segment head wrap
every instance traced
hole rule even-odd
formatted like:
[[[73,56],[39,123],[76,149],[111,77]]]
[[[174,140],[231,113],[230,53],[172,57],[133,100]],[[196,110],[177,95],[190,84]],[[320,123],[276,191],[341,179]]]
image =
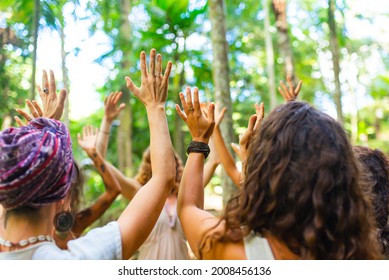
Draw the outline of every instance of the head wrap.
[[[68,130],[64,124],[55,120],[44,118],[35,118],[26,126],[15,128],[10,128],[0,132],[0,203],[5,209],[10,210],[26,206],[36,208],[59,200],[65,197],[72,183],[73,162],[73,158],[70,135]]]

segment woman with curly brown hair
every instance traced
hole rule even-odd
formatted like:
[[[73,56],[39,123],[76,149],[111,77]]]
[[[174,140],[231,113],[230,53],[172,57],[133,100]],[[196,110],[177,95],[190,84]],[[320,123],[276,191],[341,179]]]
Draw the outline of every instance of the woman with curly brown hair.
[[[208,120],[203,116],[199,107],[198,90],[194,90],[194,103],[189,88],[186,101],[184,95],[180,94],[183,111],[176,105],[177,112],[187,124],[193,140],[189,147],[189,153],[179,191],[178,213],[189,243],[196,256],[204,259],[380,259],[378,247],[369,213],[369,205],[360,187],[358,166],[353,154],[351,146],[343,129],[334,119],[303,102],[290,102],[276,108],[262,121],[260,129],[256,131],[250,146],[244,183],[239,193],[228,202],[222,219],[213,216],[202,209],[204,195],[201,185],[202,164],[206,155],[207,143],[214,127],[214,104],[209,105]]]
[[[379,149],[371,149],[367,147],[358,146],[354,146],[353,149],[358,159],[362,166],[362,171],[364,174],[363,179],[362,188],[371,199],[373,206],[375,217],[375,221],[378,229],[377,234],[378,241],[382,252],[386,258],[389,258],[389,179],[389,166],[388,159]]]
[[[177,215],[177,195],[184,167],[182,161],[176,152],[174,153],[175,163],[175,176],[174,185],[165,203],[162,211],[152,231],[140,248],[137,259],[148,260],[164,260],[171,259],[184,260],[189,258],[187,242]],[[142,160],[137,175],[133,178],[127,177],[113,165],[108,164],[109,168],[116,178],[120,185],[122,195],[129,200],[132,200],[136,194],[143,186],[147,184],[152,177],[152,163],[151,159],[150,148],[147,148],[143,153]],[[109,131],[114,120],[120,112],[123,106],[118,104],[122,93],[118,92],[112,93],[106,98],[104,116],[100,127],[100,131],[97,142],[97,148],[105,158],[109,137]],[[204,167],[203,187],[207,185],[219,163],[218,154],[214,151]]]

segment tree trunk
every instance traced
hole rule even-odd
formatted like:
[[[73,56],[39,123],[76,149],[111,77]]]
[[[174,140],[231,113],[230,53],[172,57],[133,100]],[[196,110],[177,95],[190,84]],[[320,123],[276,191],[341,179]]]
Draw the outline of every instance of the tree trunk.
[[[70,124],[69,115],[69,95],[70,91],[68,75],[68,70],[66,66],[66,61],[67,53],[65,50],[65,44],[64,23],[64,18],[60,23],[60,30],[59,30],[61,41],[61,62],[62,70],[63,88],[67,89],[68,97],[66,98],[65,105],[63,119],[64,124],[65,124],[68,128]]]
[[[270,109],[273,109],[277,105],[276,88],[275,80],[274,59],[274,53],[273,46],[272,35],[270,31],[270,11],[269,7],[270,3],[270,0],[263,0],[263,5],[265,14],[264,23],[265,40],[266,50],[266,65],[268,77],[268,82],[270,97]]]
[[[130,94],[125,84],[121,89],[122,93],[123,91],[122,100],[126,105],[126,106],[119,116],[120,124],[120,128],[118,129],[117,140],[118,164],[119,169],[128,176],[131,176],[132,170],[132,114],[130,103]],[[123,58],[121,64],[122,71],[128,73],[130,65],[131,46],[130,48],[131,30],[130,23],[128,19],[129,13],[130,15],[131,0],[121,0],[120,11],[121,23],[119,31],[119,45],[123,53]]]
[[[40,8],[40,0],[35,0],[34,2],[34,6],[33,27],[33,41],[32,66],[31,88],[30,95],[30,99],[33,100],[35,99],[35,90],[36,85],[35,81],[36,75],[36,70],[37,52],[37,48],[38,32],[39,28]]]
[[[281,55],[284,61],[285,75],[291,77],[294,84],[296,84],[294,68],[293,54],[292,49],[290,44],[290,40],[288,32],[287,13],[287,5],[286,0],[272,0],[272,5],[273,11],[275,15],[276,21],[276,26],[278,33],[278,43]]]
[[[213,55],[213,80],[215,87],[215,100],[220,104],[221,108],[225,107],[228,108],[221,126],[221,132],[229,150],[230,148],[229,143],[233,143],[233,137],[232,114],[233,111],[229,82],[230,84],[228,58],[228,44],[226,38],[226,17],[225,4],[224,0],[209,0],[209,16],[211,24],[211,36]],[[236,191],[236,188],[225,172],[224,169],[222,174],[223,194],[223,201],[224,203],[230,198],[232,193]]]
[[[335,87],[334,101],[336,106],[337,116],[338,121],[343,125],[344,119],[342,109],[342,104],[341,97],[342,97],[340,81],[340,59],[339,44],[337,36],[335,17],[334,15],[335,9],[335,5],[334,0],[328,0],[328,23],[329,27],[330,37],[329,43],[332,56],[333,68]]]

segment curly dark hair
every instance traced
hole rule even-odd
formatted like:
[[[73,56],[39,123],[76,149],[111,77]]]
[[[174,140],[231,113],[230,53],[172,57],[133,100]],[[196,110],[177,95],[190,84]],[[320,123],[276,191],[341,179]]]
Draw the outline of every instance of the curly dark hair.
[[[142,161],[138,170],[138,172],[135,178],[142,186],[144,185],[151,179],[152,175],[151,159],[150,152],[150,148],[147,148],[143,153],[142,157]],[[176,170],[175,185],[173,189],[172,188],[172,192],[178,192],[178,190],[183,172],[184,166],[181,159],[180,158],[176,152],[175,154]]]
[[[367,147],[358,146],[354,146],[353,149],[362,166],[362,169],[365,173],[363,184],[362,183],[363,189],[371,199],[374,211],[376,224],[378,228],[377,236],[381,247],[381,251],[385,256],[389,257],[389,177],[389,167],[388,158],[379,149],[371,149]]]
[[[370,211],[369,203],[359,185],[359,168],[344,129],[331,117],[315,109],[306,103],[293,101],[275,108],[263,121],[250,146],[244,183],[241,191],[228,202],[222,219],[225,223],[224,233],[210,234],[204,236],[200,251],[209,248],[209,240],[221,240],[237,241],[242,239],[241,228],[265,235],[272,236],[286,245],[290,251],[302,259],[379,259],[380,255],[373,225],[369,215]]]

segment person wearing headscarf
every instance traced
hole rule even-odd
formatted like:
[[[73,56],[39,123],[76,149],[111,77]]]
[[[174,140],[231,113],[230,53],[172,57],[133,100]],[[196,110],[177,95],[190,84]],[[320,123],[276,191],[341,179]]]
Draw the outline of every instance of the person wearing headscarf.
[[[150,126],[150,146],[154,171],[151,179],[135,196],[117,220],[112,222],[101,228],[95,228],[82,237],[68,242],[68,250],[61,250],[53,241],[52,234],[53,230],[64,231],[71,229],[73,220],[69,210],[72,186],[77,179],[77,170],[74,166],[69,132],[59,120],[62,115],[66,93],[63,89],[57,98],[54,75],[51,71],[49,83],[45,71],[42,79],[43,89],[38,88],[43,104],[43,118],[32,119],[27,126],[7,129],[0,133],[0,203],[5,209],[4,235],[0,240],[0,259],[127,259],[139,248],[153,228],[163,207],[164,203],[174,184],[174,154],[168,129],[165,110],[168,87],[168,80],[172,64],[168,62],[166,72],[162,75],[162,57],[153,49],[150,53],[150,66],[146,68],[146,53],[141,51],[141,62],[142,82],[140,88],[136,87],[130,78],[126,77],[127,86],[140,101],[145,105]],[[101,166],[104,160],[93,143],[80,138],[89,155],[95,158],[94,163],[107,172],[111,172]]]

